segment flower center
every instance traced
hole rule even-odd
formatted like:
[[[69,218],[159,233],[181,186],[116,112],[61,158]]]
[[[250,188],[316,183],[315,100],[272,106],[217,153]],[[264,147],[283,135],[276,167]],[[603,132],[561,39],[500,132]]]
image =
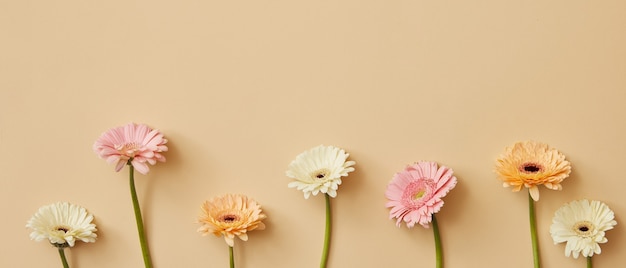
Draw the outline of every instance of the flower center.
[[[544,167],[536,163],[525,163],[519,167],[519,170],[524,173],[531,174],[537,173],[543,171]]]
[[[226,214],[221,216],[220,219],[221,222],[231,223],[239,220],[239,216],[234,214]]]
[[[582,237],[589,237],[593,235],[595,229],[594,225],[590,222],[588,221],[580,221],[582,222],[577,222],[573,227],[574,230],[577,234],[578,235]]]
[[[426,191],[425,190],[421,190],[423,191],[420,191],[416,193],[415,194],[413,198],[415,200],[417,200],[421,198],[425,195]]]
[[[416,209],[422,206],[427,201],[432,197],[436,185],[432,179],[423,178],[412,182],[405,188],[402,198],[402,203],[406,206],[411,208]]]
[[[330,175],[330,170],[323,168],[325,169],[320,169],[313,172],[310,175],[314,180],[319,181],[323,180]]]
[[[138,144],[134,142],[129,142],[131,143],[127,143],[119,145],[115,145],[115,149],[119,151],[121,153],[131,158],[133,158],[138,151],[140,151],[141,146]]]
[[[54,229],[57,231],[62,231],[63,233],[67,233],[69,230],[69,228],[63,226],[59,226]]]

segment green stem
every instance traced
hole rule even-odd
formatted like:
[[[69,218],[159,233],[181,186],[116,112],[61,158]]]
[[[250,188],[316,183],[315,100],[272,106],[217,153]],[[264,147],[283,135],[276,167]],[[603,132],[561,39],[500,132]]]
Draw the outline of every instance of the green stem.
[[[234,258],[233,247],[229,246],[229,256],[230,264],[230,268],[234,268],[235,267],[234,262]]]
[[[441,242],[439,229],[437,221],[435,216],[433,213],[432,218],[432,223],[434,236],[436,252],[436,268],[442,268],[443,266],[443,259],[442,246]]]
[[[66,258],[64,251],[64,247],[58,247],[58,251],[64,268],[69,268],[69,265]]]
[[[587,257],[587,268],[592,268],[592,256],[588,256],[590,257]]]
[[[538,245],[537,229],[535,215],[534,201],[529,193],[528,197],[529,203],[529,215],[530,225],[531,237],[533,253],[534,268],[539,268],[540,266],[539,250]]]
[[[129,174],[130,188],[133,205],[137,227],[139,237],[145,266],[147,268],[151,268],[152,266],[149,250],[145,235],[143,222],[140,208],[134,182],[134,167],[130,163],[130,159],[128,164],[130,172]]]
[[[322,256],[320,266],[320,268],[324,268],[327,267],[328,258],[330,243],[331,227],[331,209],[330,196],[327,194],[325,194],[326,208],[326,214],[325,231],[324,244]]]

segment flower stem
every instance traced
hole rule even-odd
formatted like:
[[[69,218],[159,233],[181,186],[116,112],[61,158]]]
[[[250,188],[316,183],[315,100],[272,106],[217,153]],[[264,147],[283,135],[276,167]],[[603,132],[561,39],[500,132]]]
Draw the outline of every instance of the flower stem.
[[[150,254],[149,250],[144,231],[144,227],[140,208],[134,182],[134,167],[130,163],[130,159],[128,164],[130,172],[129,174],[130,188],[133,205],[137,227],[139,237],[143,256],[144,262],[146,268],[151,268],[152,266]]]
[[[326,211],[325,234],[323,251],[320,266],[320,268],[324,268],[327,266],[329,250],[330,245],[331,225],[331,209],[330,196],[327,194],[325,194],[326,210]]]
[[[592,268],[592,256],[588,256],[590,257],[587,257],[587,268]]]
[[[433,213],[432,218],[432,223],[434,236],[436,252],[436,268],[442,268],[443,266],[443,259],[442,246],[441,242],[439,229],[437,221],[435,216]]]
[[[59,254],[64,268],[69,268],[69,267],[64,251],[64,247],[57,247],[58,249]]]
[[[531,237],[533,253],[534,268],[539,268],[540,266],[539,250],[538,245],[537,229],[535,215],[534,201],[529,193],[528,197],[529,203],[529,215],[530,225]]]
[[[234,262],[234,258],[233,247],[229,246],[229,256],[230,264],[230,268],[234,268],[235,267]]]

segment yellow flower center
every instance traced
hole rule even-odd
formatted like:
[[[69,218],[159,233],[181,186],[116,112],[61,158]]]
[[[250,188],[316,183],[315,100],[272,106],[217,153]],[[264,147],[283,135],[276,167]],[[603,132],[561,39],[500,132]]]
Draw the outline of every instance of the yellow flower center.
[[[310,174],[311,178],[318,181],[323,180],[330,175],[330,170],[324,168],[315,171]]]
[[[595,231],[595,227],[591,222],[587,221],[582,221],[575,224],[574,224],[573,229],[579,237],[591,237]]]
[[[140,151],[141,146],[138,144],[134,142],[130,142],[132,143],[128,143],[119,145],[115,145],[115,149],[119,151],[120,153],[132,158],[135,156],[136,152]]]
[[[422,190],[416,193],[415,194],[413,198],[415,200],[422,198],[425,195],[426,191],[424,190]]]
[[[528,174],[533,174],[538,173],[544,170],[544,167],[541,165],[536,163],[528,162],[521,165],[520,164],[519,170],[520,172]]]
[[[436,188],[436,185],[432,179],[427,178],[423,178],[412,182],[408,184],[404,190],[402,197],[402,202],[404,206],[410,207],[416,209],[424,205],[427,201],[431,199]]]

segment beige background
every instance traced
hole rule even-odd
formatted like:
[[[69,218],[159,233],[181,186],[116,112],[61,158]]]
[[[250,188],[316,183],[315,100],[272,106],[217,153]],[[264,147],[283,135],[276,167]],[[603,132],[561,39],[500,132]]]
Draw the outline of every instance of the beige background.
[[[305,201],[301,192],[287,188],[286,166],[298,153],[322,143],[344,148],[358,164],[333,201],[335,223],[329,267],[434,267],[434,246],[431,229],[396,227],[384,205],[384,191],[393,174],[416,160],[434,160],[453,168],[460,184],[447,197],[439,217],[447,267],[532,267],[526,195],[502,188],[492,172],[494,161],[505,147],[519,140],[532,139],[548,143],[565,153],[574,168],[561,193],[542,189],[537,211],[540,244],[544,267],[585,267],[584,259],[565,258],[563,244],[553,245],[548,231],[554,211],[567,201],[584,198],[603,200],[616,212],[618,226],[607,234],[610,243],[602,245],[602,254],[594,258],[595,267],[622,267],[626,261],[624,155],[626,148],[626,2],[565,0],[545,1],[387,1],[365,0],[333,1],[196,1],[96,1],[92,0],[26,1],[0,0],[0,206],[4,218],[0,224],[6,235],[0,246],[0,267],[60,267],[58,255],[50,245],[29,240],[25,223],[40,206],[65,200],[87,207],[97,218],[99,240],[94,244],[79,244],[68,252],[72,267],[143,267],[128,190],[127,169],[118,173],[92,152],[92,144],[105,130],[131,122],[145,123],[162,131],[170,141],[167,162],[153,167],[147,176],[137,175],[137,182],[155,267],[228,267],[228,250],[222,238],[199,236],[195,221],[203,200],[224,193],[245,193],[260,202],[268,216],[266,231],[251,233],[249,242],[236,244],[237,267],[317,267],[322,245],[324,202],[320,196]]]

